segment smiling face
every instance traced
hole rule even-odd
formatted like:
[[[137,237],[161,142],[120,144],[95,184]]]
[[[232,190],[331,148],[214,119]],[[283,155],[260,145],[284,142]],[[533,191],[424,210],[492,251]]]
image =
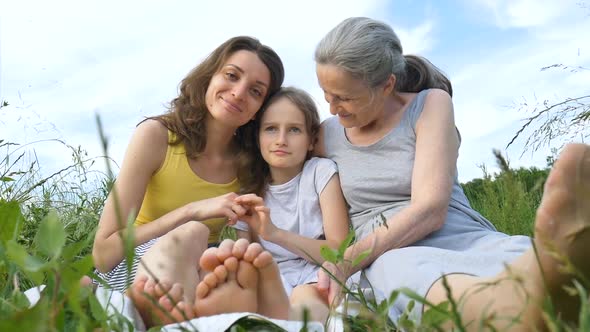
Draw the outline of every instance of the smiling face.
[[[319,85],[323,89],[325,98],[330,105],[330,113],[338,116],[340,123],[346,128],[359,127],[363,127],[377,120],[380,113],[380,108],[383,108],[384,97],[389,92],[380,87],[374,90],[369,89],[362,80],[354,78],[350,74],[336,66],[328,64],[318,64],[316,69]]]
[[[246,123],[252,119],[261,106],[267,93],[270,82],[270,71],[255,53],[243,49],[232,54],[216,73],[212,77],[206,93],[205,99],[208,110],[210,114],[213,118],[230,126],[238,127]]]
[[[269,165],[274,182],[276,179],[276,172],[280,171],[287,177],[292,178],[300,172],[306,159],[308,152],[313,150],[313,146],[311,137],[308,131],[304,113],[287,98],[283,97],[271,103],[265,111],[261,119],[259,133],[259,145],[262,156]]]

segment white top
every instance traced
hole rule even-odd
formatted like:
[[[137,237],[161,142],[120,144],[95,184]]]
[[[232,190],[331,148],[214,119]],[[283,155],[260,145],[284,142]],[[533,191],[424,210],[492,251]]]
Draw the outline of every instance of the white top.
[[[328,182],[337,171],[336,163],[329,159],[314,157],[305,163],[302,172],[286,183],[278,185],[270,185],[264,197],[265,204],[270,210],[270,216],[273,223],[276,227],[313,239],[318,239],[324,235],[322,214],[319,199],[320,195]],[[280,269],[283,276],[283,281],[287,281],[293,287],[299,284],[304,280],[309,280],[308,275],[317,273],[317,266],[300,257],[296,254],[274,243],[260,239],[261,245],[272,254]],[[244,231],[248,231],[248,224],[242,221],[238,221],[234,228]]]

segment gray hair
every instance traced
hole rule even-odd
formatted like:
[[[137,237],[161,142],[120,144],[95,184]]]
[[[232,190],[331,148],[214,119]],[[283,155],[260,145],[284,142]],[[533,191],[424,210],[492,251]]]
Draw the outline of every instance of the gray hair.
[[[412,55],[404,56],[400,40],[391,27],[383,22],[364,17],[353,17],[344,20],[329,32],[320,42],[316,48],[315,55],[315,61],[319,64],[330,64],[339,67],[354,77],[365,82],[371,90],[386,82],[392,73],[396,78],[396,91],[417,92],[429,88],[440,88],[452,95],[451,83],[441,71],[424,58]]]

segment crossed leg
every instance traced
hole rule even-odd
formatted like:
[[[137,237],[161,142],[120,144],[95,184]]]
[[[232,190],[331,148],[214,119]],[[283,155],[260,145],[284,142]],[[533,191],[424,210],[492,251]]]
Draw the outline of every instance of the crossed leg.
[[[590,274],[590,146],[581,144],[569,144],[563,151],[546,181],[544,195],[536,217],[534,243],[537,250],[531,249],[507,266],[506,270],[492,278],[481,278],[464,275],[450,275],[446,277],[454,299],[462,301],[461,314],[464,323],[468,324],[469,329],[479,329],[481,321],[487,321],[499,330],[532,330],[544,328],[542,304],[549,295],[559,316],[566,321],[575,321],[580,309],[579,297],[570,295],[564,290],[564,286],[573,286],[573,270],[588,281]],[[427,300],[436,304],[447,300],[447,292],[440,279],[432,287],[427,295]],[[563,269],[569,265],[568,271]]]
[[[194,317],[193,307],[194,303],[194,290],[200,280],[198,263],[202,253],[206,250],[209,231],[204,224],[197,222],[188,222],[162,236],[144,255],[137,271],[136,278],[127,292],[141,316],[147,326],[163,325],[186,320]]]

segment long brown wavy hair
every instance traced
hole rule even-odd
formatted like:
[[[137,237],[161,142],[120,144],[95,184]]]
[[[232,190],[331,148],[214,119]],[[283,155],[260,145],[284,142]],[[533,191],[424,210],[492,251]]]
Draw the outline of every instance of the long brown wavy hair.
[[[256,115],[254,123],[256,132],[256,149],[244,159],[240,171],[245,172],[241,178],[242,193],[254,193],[263,198],[271,180],[270,171],[268,164],[263,158],[258,143],[258,134],[262,117],[268,108],[277,101],[282,98],[286,98],[298,108],[303,113],[305,120],[305,127],[313,145],[317,142],[320,126],[320,120],[318,111],[315,103],[310,95],[303,90],[292,87],[283,87],[272,96]],[[310,150],[305,158],[308,159],[312,156]],[[237,177],[240,178],[240,173]]]
[[[167,113],[161,115],[147,118],[156,120],[176,134],[176,139],[170,143],[171,145],[184,144],[188,158],[197,158],[206,146],[206,135],[207,131],[205,119],[208,113],[205,96],[212,77],[217,73],[229,57],[238,51],[243,50],[254,52],[270,71],[270,85],[264,100],[266,102],[275,92],[279,90],[284,78],[284,68],[280,57],[269,47],[260,43],[256,38],[245,36],[238,36],[228,40],[218,47],[203,61],[193,69],[189,73],[180,83],[178,96],[170,102]],[[237,129],[234,140],[239,151],[251,142],[256,133],[252,131],[253,123],[251,121]]]
[[[269,100],[271,96],[279,90],[284,80],[284,68],[281,60],[274,50],[267,46],[262,44],[255,38],[247,36],[238,36],[228,40],[215,49],[207,58],[193,69],[189,73],[180,83],[178,96],[170,102],[167,113],[161,115],[147,118],[159,121],[169,130],[176,134],[175,140],[171,141],[170,145],[184,144],[187,158],[197,158],[204,149],[206,145],[207,128],[205,119],[208,113],[205,96],[212,77],[218,72],[229,57],[238,51],[243,50],[254,52],[270,71],[270,82],[268,92],[264,99],[263,105]],[[251,176],[242,169],[250,165],[251,156],[257,152],[257,136],[256,121],[250,121],[237,129],[234,138],[234,145],[237,151],[238,179],[240,183]]]

